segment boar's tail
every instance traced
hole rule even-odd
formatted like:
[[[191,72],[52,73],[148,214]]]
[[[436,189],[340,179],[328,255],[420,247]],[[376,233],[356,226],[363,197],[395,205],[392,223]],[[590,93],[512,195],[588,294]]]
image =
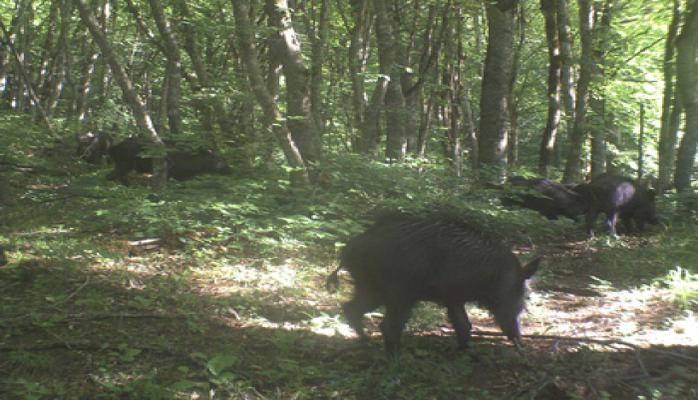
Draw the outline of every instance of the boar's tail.
[[[338,272],[344,267],[341,265],[335,269],[328,277],[326,280],[326,289],[330,292],[335,292],[339,286]]]

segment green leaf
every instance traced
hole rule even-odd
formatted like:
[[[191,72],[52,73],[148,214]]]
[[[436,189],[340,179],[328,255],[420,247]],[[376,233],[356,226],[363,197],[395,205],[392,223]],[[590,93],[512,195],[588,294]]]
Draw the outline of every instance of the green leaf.
[[[225,369],[235,365],[239,362],[239,358],[235,355],[229,354],[221,354],[214,357],[207,362],[207,367],[210,373],[215,376],[220,376]]]

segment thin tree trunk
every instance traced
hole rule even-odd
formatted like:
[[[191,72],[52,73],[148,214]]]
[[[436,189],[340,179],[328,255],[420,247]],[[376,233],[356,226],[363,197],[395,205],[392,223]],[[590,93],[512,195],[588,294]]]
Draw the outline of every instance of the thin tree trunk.
[[[640,103],[640,129],[638,141],[638,155],[637,164],[638,162],[637,178],[638,180],[642,179],[644,170],[644,156],[645,134],[645,115],[644,104]]]
[[[368,43],[368,35],[370,31],[370,19],[368,13],[368,0],[351,0],[351,12],[354,25],[350,33],[351,34],[350,45],[348,51],[348,59],[350,78],[352,86],[352,102],[353,122],[355,127],[360,128],[364,126],[364,116],[367,100],[363,75],[366,69],[366,65],[368,57],[368,52],[366,47]],[[364,132],[361,128],[359,134],[354,141],[354,150],[360,152],[373,152],[376,150],[370,148],[373,132]]]
[[[575,109],[575,116],[573,130],[569,142],[569,148],[567,156],[565,171],[563,179],[565,183],[570,183],[579,182],[582,177],[583,156],[582,148],[587,132],[586,120],[587,116],[588,91],[593,71],[593,43],[592,39],[593,25],[593,13],[592,0],[579,0],[579,9],[580,35],[582,47],[582,52],[580,58],[580,74],[577,86],[577,93]]]
[[[16,0],[17,7],[16,22],[13,31],[16,36],[16,41],[8,40],[8,43],[14,43],[12,52],[18,69],[17,73],[21,78],[15,80],[15,109],[21,112],[27,112],[32,102],[36,105],[41,105],[31,98],[38,97],[38,94],[33,90],[29,88],[33,86],[33,72],[30,67],[34,61],[30,50],[33,41],[34,33],[33,25],[34,17],[33,2],[30,0]],[[4,35],[9,39],[8,31]]]
[[[463,9],[459,6],[453,7],[452,0],[448,0],[442,7],[440,25],[435,23],[437,7],[429,6],[429,14],[427,18],[427,27],[421,40],[423,44],[419,63],[418,80],[414,83],[410,80],[403,80],[403,89],[410,114],[414,119],[409,122],[407,133],[407,150],[415,154],[424,154],[426,142],[421,141],[424,135],[422,130],[431,124],[431,120],[434,111],[427,111],[423,101],[425,83],[430,79],[436,82],[438,78],[438,62],[442,48],[450,34],[457,41],[451,45],[455,48],[451,49],[452,57],[456,58],[456,64],[462,65],[464,58],[462,40],[462,19]],[[456,16],[457,25],[454,33],[449,23],[449,18],[452,10]],[[414,128],[417,123],[416,118],[419,114],[419,120],[418,129]],[[419,9],[419,3],[415,3],[415,10]],[[456,101],[456,107],[460,107],[460,101]],[[458,66],[457,70],[459,75],[462,68]],[[404,86],[405,82],[410,86]],[[460,79],[460,75],[456,78]]]
[[[605,113],[606,105],[603,92],[591,93],[589,96],[590,107],[593,112],[590,118],[592,122],[589,127],[590,137],[590,175],[592,178],[607,172],[606,147],[606,132],[608,128],[605,121],[606,117]]]
[[[3,104],[0,104],[0,108],[5,109],[11,109],[11,102],[9,98],[10,92],[11,81],[10,76],[8,72],[10,65],[10,55],[6,45],[0,47],[0,85],[3,89],[0,95]],[[11,38],[6,38],[4,39],[10,43]]]
[[[427,102],[423,107],[424,109],[421,114],[418,142],[418,156],[423,159],[426,155],[426,153],[428,140],[430,136],[431,130],[432,119],[434,114],[436,99],[434,95],[432,95]]]
[[[544,177],[548,177],[550,173],[550,167],[554,159],[554,153],[561,113],[560,106],[561,76],[561,68],[560,45],[556,15],[557,5],[556,7],[557,0],[541,0],[541,9],[543,13],[545,22],[545,28],[549,62],[547,88],[547,96],[548,104],[546,126],[543,132],[539,153],[539,157],[538,172]]]
[[[463,103],[461,100],[464,96],[463,79],[462,74],[465,58],[462,41],[463,33],[463,28],[462,7],[457,7],[455,11],[455,16],[457,20],[455,30],[455,37],[456,39],[454,44],[456,48],[455,55],[454,69],[451,78],[451,96],[450,101],[452,119],[451,124],[451,129],[455,138],[454,143],[453,155],[455,174],[457,176],[461,176],[463,167],[463,141],[465,132],[471,127],[465,128],[466,119],[462,117],[467,111],[463,109]],[[443,24],[447,24],[447,19],[444,17]],[[447,7],[450,8],[450,1]]]
[[[68,80],[68,74],[70,62],[70,53],[68,45],[68,39],[72,10],[72,0],[64,0],[60,2],[60,19],[59,36],[57,46],[57,56],[54,64],[52,68],[52,77],[48,80],[46,90],[46,107],[48,115],[52,115],[58,103],[58,99],[63,89],[70,86]]]
[[[362,134],[357,143],[358,151],[361,153],[376,155],[378,151],[378,146],[380,143],[380,116],[384,107],[385,99],[389,84],[389,78],[385,76],[381,76],[376,83],[369,105],[366,110],[364,120],[361,128]]]
[[[526,27],[525,10],[523,6],[519,6],[517,11],[516,20],[517,34],[519,39],[514,49],[512,72],[511,75],[509,89],[509,111],[510,127],[507,140],[508,146],[507,164],[509,168],[513,168],[517,164],[519,152],[518,123],[519,111],[518,113],[519,95],[522,90],[516,91],[516,82],[518,77],[520,58],[523,47],[526,40]]]
[[[322,134],[325,122],[322,96],[323,76],[322,71],[328,39],[330,4],[329,0],[321,0],[319,21],[317,31],[317,36],[312,39],[312,59],[310,85],[310,92],[311,110],[318,134]]]
[[[479,164],[479,156],[478,149],[479,151],[478,137],[475,118],[470,100],[470,95],[466,89],[462,94],[464,125],[465,136],[467,143],[470,162],[471,167],[476,168]]]
[[[446,47],[445,55],[450,61],[443,71],[441,84],[442,90],[441,111],[443,127],[444,125],[447,140],[445,148],[445,156],[452,166],[456,176],[460,176],[462,163],[461,154],[462,149],[461,144],[460,130],[461,122],[459,118],[457,106],[458,102],[455,102],[457,81],[454,75],[456,67],[453,63],[458,58],[452,55],[454,43],[449,43]]]
[[[681,4],[680,0],[674,0],[673,5],[673,13],[671,22],[668,29],[663,62],[663,69],[664,85],[660,131],[658,157],[658,175],[657,190],[661,192],[669,188],[671,184],[671,178],[674,165],[677,134],[677,129],[671,127],[679,125],[672,123],[672,117],[675,113],[676,105],[676,100],[674,90],[675,83],[674,78],[675,69],[674,58],[675,41],[678,32],[681,15]]]
[[[592,178],[597,176],[606,172],[606,134],[607,128],[605,111],[606,109],[606,95],[603,88],[590,95],[590,105],[594,113],[593,117],[595,122],[591,128],[591,174]],[[594,75],[598,77],[599,81],[603,81],[605,73],[605,55],[607,51],[609,37],[611,26],[612,13],[614,6],[614,0],[606,0],[601,11],[601,19],[599,24],[595,27],[596,43],[596,49],[594,52]]]
[[[272,23],[278,30],[278,36],[273,40],[271,51],[276,52],[280,57],[286,82],[287,125],[297,146],[305,162],[315,163],[321,160],[321,150],[320,137],[311,108],[309,73],[303,61],[300,44],[293,27],[291,15],[288,5],[287,0],[267,0],[267,7],[271,10]]]
[[[151,10],[166,51],[167,63],[167,70],[166,68],[168,86],[167,95],[167,114],[170,133],[176,135],[182,132],[182,120],[180,110],[181,84],[181,59],[179,46],[172,31],[171,25],[165,16],[162,4],[159,0],[149,0]]]
[[[309,180],[308,172],[303,158],[286,124],[285,120],[278,107],[263,78],[254,41],[252,26],[250,22],[249,0],[231,0],[235,22],[235,29],[237,36],[238,51],[240,52],[241,58],[245,63],[245,67],[252,90],[264,114],[266,126],[271,126],[274,133],[282,148],[287,161],[292,168],[290,174],[291,182],[295,185],[307,184]]]
[[[677,48],[677,86],[679,97],[685,113],[685,122],[684,135],[679,146],[676,163],[676,169],[674,181],[678,191],[689,191],[691,187],[691,180],[694,170],[696,147],[698,140],[698,80],[696,76],[697,61],[696,56],[698,49],[698,5],[694,2],[689,5],[684,24],[676,42]]]
[[[97,61],[99,57],[99,53],[92,42],[87,43],[87,38],[85,38],[86,41],[83,46],[83,54],[87,55],[83,57],[84,63],[80,71],[80,79],[75,89],[75,107],[74,105],[75,114],[74,114],[78,121],[83,121],[87,118],[88,104],[88,99],[91,91],[91,87],[90,83],[94,74]]]
[[[105,103],[108,96],[108,90],[110,75],[108,74],[109,66],[107,61],[100,55],[96,60],[94,71],[92,75],[93,81],[90,96],[87,103],[87,108],[86,112],[93,115],[95,111],[101,109]],[[109,24],[111,13],[111,2],[108,0],[100,0],[98,3],[99,5],[96,11],[96,18],[103,34],[106,38],[110,34],[109,29]]]
[[[423,99],[424,93],[422,81],[428,72],[426,70],[429,66],[427,61],[428,57],[439,44],[435,38],[437,9],[436,5],[429,5],[425,25],[420,41],[422,45],[420,55],[418,74],[404,73],[402,79],[403,92],[405,96],[409,119],[408,123],[409,129],[406,130],[406,140],[407,152],[419,156],[423,150],[421,139],[429,117],[425,115],[425,111],[428,107]],[[417,41],[418,25],[417,19],[422,3],[418,1],[414,3],[413,18],[410,31],[408,49],[403,56],[403,65],[412,65],[412,53]],[[418,80],[414,82],[415,74]],[[446,7],[450,8],[450,2]]]
[[[122,90],[124,99],[131,109],[134,115],[137,126],[146,134],[148,138],[156,147],[156,151],[163,156],[154,158],[153,161],[153,187],[156,189],[162,188],[166,185],[167,173],[166,161],[164,157],[164,145],[155,128],[149,115],[146,110],[143,102],[136,91],[134,86],[110,45],[106,37],[100,28],[97,21],[94,16],[90,11],[86,0],[77,0],[76,4],[79,10],[82,21],[87,26],[111,69],[111,71]]]
[[[401,67],[400,78],[400,84],[405,104],[405,111],[403,119],[405,155],[407,152],[416,153],[416,145],[418,138],[418,119],[421,105],[423,101],[421,97],[422,93],[421,86],[415,90],[410,90],[415,84],[415,73],[409,68]],[[391,5],[385,7],[389,10],[388,15],[392,16],[392,31],[395,36],[394,39],[396,61],[398,65],[403,66],[407,66],[411,65],[411,57],[415,44],[418,22],[418,11],[421,7],[421,1],[417,0],[413,4],[413,10],[410,23],[402,23],[400,12],[402,10],[401,3],[393,1]],[[400,31],[407,31],[406,47],[400,38]],[[430,24],[434,13],[430,13],[427,17],[427,24]],[[423,42],[426,48],[429,44]],[[429,31],[428,27],[425,31]]]
[[[480,168],[487,167],[488,171],[484,171],[483,179],[498,182],[503,181],[506,175],[507,157],[507,143],[510,126],[509,98],[511,79],[513,71],[513,45],[516,2],[512,1],[499,0],[498,2],[486,2],[486,11],[488,23],[488,40],[481,96],[481,109],[479,147],[479,162]]]
[[[558,38],[560,45],[560,69],[561,91],[561,97],[565,112],[565,133],[567,138],[571,138],[573,134],[575,115],[575,103],[574,80],[572,52],[572,37],[569,17],[568,0],[556,0],[557,5],[556,12],[557,10],[556,18],[558,33]],[[560,140],[556,140],[554,149],[554,163],[559,166],[560,158]]]
[[[58,65],[57,57],[58,57],[57,47],[54,43],[55,33],[57,25],[58,13],[58,1],[52,0],[50,5],[49,14],[47,18],[46,36],[42,48],[42,52],[39,64],[40,66],[36,83],[36,88],[45,110],[45,106],[47,102],[49,81],[53,80],[54,66]]]
[[[406,153],[406,126],[405,119],[407,115],[406,104],[401,83],[401,68],[397,64],[397,48],[396,31],[393,25],[394,19],[389,16],[386,0],[373,0],[376,17],[376,30],[381,73],[389,77],[390,79],[385,97],[386,125],[387,135],[386,156],[389,160],[401,162],[404,158]]]

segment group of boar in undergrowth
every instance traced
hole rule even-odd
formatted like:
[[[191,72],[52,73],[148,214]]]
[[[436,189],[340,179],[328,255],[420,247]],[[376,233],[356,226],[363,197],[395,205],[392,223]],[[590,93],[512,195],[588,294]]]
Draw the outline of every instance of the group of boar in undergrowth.
[[[499,236],[471,218],[456,212],[411,213],[395,211],[378,214],[364,232],[350,239],[341,253],[339,266],[327,280],[329,289],[338,285],[338,270],[345,269],[350,273],[354,286],[353,298],[342,305],[345,318],[363,343],[367,341],[362,321],[364,314],[382,306],[386,307],[381,326],[386,353],[395,355],[400,347],[400,337],[413,308],[419,301],[431,301],[446,307],[448,317],[454,329],[459,348],[468,349],[472,326],[465,310],[465,303],[475,302],[490,312],[503,332],[519,350],[522,346],[519,317],[524,307],[527,280],[535,274],[540,265],[540,257],[523,266]],[[550,219],[564,216],[574,220],[585,213],[587,232],[592,235],[593,226],[600,213],[604,213],[609,230],[615,237],[618,218],[622,221],[625,232],[642,231],[647,223],[657,223],[654,192],[625,177],[604,174],[580,185],[565,185],[546,179],[509,178],[507,188],[518,188],[499,198],[503,205],[530,208]],[[129,171],[152,172],[152,158],[147,155],[145,144],[136,138],[129,138],[117,144],[112,143],[111,135],[100,133],[78,137],[78,156],[89,163],[96,163],[104,156],[109,156],[114,163],[114,171],[107,176],[126,185]],[[168,175],[176,179],[185,179],[204,173],[230,173],[230,168],[214,151],[205,149],[196,150],[178,149],[175,144],[166,143],[167,150]],[[0,263],[4,260],[0,246]]]
[[[521,349],[520,317],[526,295],[527,282],[539,269],[540,257],[523,265],[499,236],[471,218],[455,212],[410,213],[394,211],[379,214],[364,232],[351,238],[341,252],[339,267],[327,279],[328,288],[337,287],[339,270],[346,269],[351,276],[354,287],[353,297],[342,305],[344,316],[363,343],[368,342],[362,321],[364,314],[382,306],[386,309],[380,326],[386,351],[391,356],[399,352],[401,334],[414,306],[421,301],[434,302],[445,307],[460,349],[468,349],[472,326],[465,310],[465,303],[474,302],[490,312],[506,337]],[[626,232],[642,231],[647,223],[657,223],[654,192],[625,177],[603,174],[586,183],[569,186],[545,179],[510,178],[508,184],[528,189],[501,198],[503,205],[516,205],[532,209],[553,220],[561,215],[575,220],[582,214],[586,214],[586,229],[590,235],[598,214],[605,213],[609,230],[615,237],[617,219],[622,221]]]
[[[148,142],[136,137],[129,137],[118,143],[114,143],[112,136],[105,132],[99,131],[77,136],[77,156],[90,164],[99,164],[103,157],[108,157],[114,163],[114,169],[106,178],[110,180],[115,180],[125,185],[129,184],[128,177],[130,172],[153,173],[153,157],[147,154]],[[211,149],[201,148],[194,149],[186,147],[183,143],[178,143],[171,141],[165,141],[167,168],[167,176],[179,180],[183,180],[204,174],[230,174],[231,169],[225,160],[215,151]]]

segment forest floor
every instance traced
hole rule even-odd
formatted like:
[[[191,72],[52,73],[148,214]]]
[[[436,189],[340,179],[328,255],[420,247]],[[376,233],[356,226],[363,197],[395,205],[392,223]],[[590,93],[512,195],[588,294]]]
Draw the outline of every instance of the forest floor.
[[[366,215],[366,199],[380,198],[384,207],[417,201],[415,193],[434,193],[435,181],[383,168],[375,175],[339,166],[331,189],[298,191],[268,178],[206,177],[183,183],[172,183],[166,192],[154,195],[137,177],[130,188],[105,181],[107,170],[68,162],[57,171],[37,160],[28,149],[21,160],[5,159],[13,181],[13,200],[1,209],[0,238],[10,262],[0,270],[0,399],[88,398],[193,399],[698,399],[698,325],[697,312],[698,234],[695,211],[682,211],[669,199],[659,204],[667,220],[644,235],[614,239],[602,232],[591,240],[572,221],[549,221],[529,211],[506,210],[466,186],[451,194],[456,199],[466,198],[469,209],[489,214],[494,226],[506,232],[515,251],[523,261],[542,254],[545,263],[533,283],[522,320],[525,348],[521,354],[503,337],[487,313],[472,305],[467,308],[474,327],[474,356],[456,351],[454,335],[442,309],[429,303],[418,306],[403,336],[403,350],[396,359],[386,359],[378,326],[382,317],[380,309],[365,318],[371,335],[368,348],[360,347],[341,315],[340,304],[351,295],[350,279],[343,272],[339,294],[325,291],[325,278],[336,266],[336,245],[361,228],[360,215]],[[45,166],[28,170],[26,164]]]
[[[670,289],[658,287],[637,288],[598,278],[615,266],[598,263],[596,248],[587,241],[560,241],[535,252],[545,256],[545,271],[532,290],[523,324],[527,347],[521,356],[500,335],[487,314],[474,307],[469,310],[475,333],[473,338],[478,360],[456,351],[452,331],[438,307],[425,305],[418,310],[403,338],[404,353],[396,360],[386,360],[379,331],[380,313],[369,315],[372,336],[368,349],[357,346],[348,328],[337,318],[339,301],[323,289],[326,272],[284,260],[248,259],[216,266],[190,264],[174,249],[157,246],[140,255],[126,241],[99,234],[93,237],[97,244],[122,255],[114,261],[83,254],[64,259],[23,256],[21,261],[0,270],[0,290],[3,294],[0,319],[0,398],[275,398],[425,398],[533,398],[537,399],[638,398],[698,398],[698,330],[694,303],[691,310],[669,303]],[[624,238],[625,251],[652,245],[652,238]],[[9,254],[30,254],[35,250],[27,245]],[[60,235],[72,235],[66,228]]]

